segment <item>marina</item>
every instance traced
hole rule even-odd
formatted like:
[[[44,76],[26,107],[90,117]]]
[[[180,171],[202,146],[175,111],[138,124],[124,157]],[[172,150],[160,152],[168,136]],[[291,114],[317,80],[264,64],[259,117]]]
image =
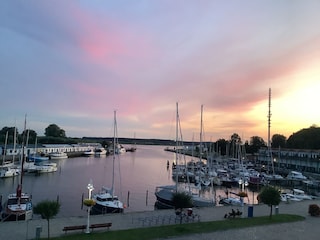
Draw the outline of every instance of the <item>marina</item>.
[[[110,185],[112,180],[112,155],[107,155],[98,157],[93,155],[89,156],[73,157],[49,161],[57,164],[57,171],[38,175],[30,173],[24,173],[23,188],[24,192],[30,194],[34,205],[43,200],[53,200],[58,199],[61,204],[61,209],[57,217],[86,216],[86,207],[82,205],[83,198],[87,198],[88,194],[87,186],[91,179],[94,188],[93,194],[99,191],[102,187]],[[148,145],[137,145],[136,151],[116,155],[115,163],[115,176],[114,189],[115,193],[125,206],[124,212],[154,211],[156,201],[155,190],[158,185],[174,185],[175,182],[172,176],[172,165],[175,160],[175,153],[171,151],[165,151],[166,146]],[[217,186],[201,187],[200,195],[214,198],[217,206],[221,206],[220,199],[229,196],[230,198],[238,196],[234,195],[239,192],[239,185],[229,187],[221,186]],[[18,176],[14,177],[0,179],[2,203],[6,200],[7,196],[15,191],[19,180]],[[260,189],[251,189],[248,185],[245,189],[247,196],[244,200],[245,204],[257,203],[257,193]],[[185,156],[187,162],[192,160],[192,156]],[[296,182],[295,187],[299,187]]]

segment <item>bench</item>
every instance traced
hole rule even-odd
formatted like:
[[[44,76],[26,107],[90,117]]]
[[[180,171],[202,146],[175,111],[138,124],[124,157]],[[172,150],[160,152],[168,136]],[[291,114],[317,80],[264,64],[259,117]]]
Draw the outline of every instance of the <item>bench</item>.
[[[82,230],[82,232],[85,228],[86,230],[86,225],[80,225],[76,226],[65,226],[63,229],[63,230],[66,234],[67,231],[78,230]]]
[[[98,224],[91,224],[90,227],[91,230],[98,228],[108,228],[109,231],[109,229],[112,225],[112,223],[100,223]]]

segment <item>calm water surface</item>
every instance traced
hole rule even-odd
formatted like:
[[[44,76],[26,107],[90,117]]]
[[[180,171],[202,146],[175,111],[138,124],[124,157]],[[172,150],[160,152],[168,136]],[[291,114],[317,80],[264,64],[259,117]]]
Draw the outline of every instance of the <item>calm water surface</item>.
[[[95,189],[94,192],[99,190],[102,186],[110,187],[112,182],[112,168],[113,156],[105,156],[101,157],[78,157],[55,161],[58,165],[58,172],[43,174],[38,176],[25,174],[23,178],[23,191],[32,194],[34,204],[45,199],[54,200],[59,199],[61,204],[60,217],[73,216],[86,216],[86,208],[81,209],[82,196],[87,197],[88,195],[87,186],[91,178]],[[129,152],[116,156],[115,161],[115,194],[127,205],[126,212],[139,211],[154,210],[154,204],[156,200],[154,195],[155,187],[159,185],[168,185],[175,184],[171,176],[171,172],[166,165],[168,159],[171,165],[175,158],[174,154],[170,152],[164,151],[165,146],[153,146],[139,145],[136,152]],[[9,193],[15,192],[19,179],[19,177],[14,178],[0,179],[0,193],[4,201]],[[224,189],[215,187],[215,190],[211,189],[204,191],[204,195],[210,195],[215,192],[216,196],[220,195],[224,196]],[[187,156],[187,161],[191,159]]]

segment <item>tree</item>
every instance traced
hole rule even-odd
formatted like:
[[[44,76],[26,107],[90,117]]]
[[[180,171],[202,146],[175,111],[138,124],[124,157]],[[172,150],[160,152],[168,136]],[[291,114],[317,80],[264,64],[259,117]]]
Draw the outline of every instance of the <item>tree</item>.
[[[265,142],[262,137],[256,136],[252,136],[250,139],[250,145],[248,147],[248,152],[253,153],[257,153],[261,147],[265,147],[266,146]]]
[[[58,126],[59,125],[54,124],[50,124],[45,130],[45,136],[48,137],[66,137],[65,131]]]
[[[56,215],[57,215],[60,209],[60,203],[57,201],[44,200],[44,201],[38,203],[33,209],[34,213],[36,214],[40,214],[42,218],[47,220],[48,234],[48,240],[50,237],[50,224],[49,220],[55,216]]]
[[[20,134],[21,140],[24,134],[26,135],[24,136],[28,136],[28,143],[34,143],[36,142],[37,134],[34,130],[28,129],[24,131],[23,131],[21,135]]]
[[[242,142],[240,136],[236,133],[234,133],[231,135],[230,142],[231,147],[230,152],[231,156],[234,157],[237,155],[237,146],[241,144]]]
[[[0,136],[1,142],[5,142],[5,138],[7,131],[8,133],[7,145],[8,144],[14,144],[14,139],[15,139],[14,135],[16,134],[16,144],[18,141],[18,129],[14,127],[3,127],[1,131],[0,129]]]
[[[269,186],[265,186],[261,191],[258,196],[259,201],[270,206],[270,217],[272,217],[272,207],[275,206],[279,205],[279,204],[281,201],[281,197],[279,192],[276,188]]]
[[[218,153],[220,153],[222,155],[226,155],[226,151],[227,141],[224,139],[220,139],[216,141],[216,142],[217,148],[216,146]]]
[[[287,147],[289,148],[302,149],[320,149],[320,128],[315,125],[313,125],[309,128],[303,129],[293,134],[288,138],[287,143]]]
[[[176,214],[180,214],[180,225],[182,222],[182,216],[181,212],[182,212],[184,208],[189,208],[193,206],[192,200],[190,195],[184,192],[177,192],[173,194],[172,199],[173,204],[176,211]]]
[[[273,148],[277,148],[281,147],[282,148],[286,147],[286,142],[287,140],[285,136],[280,134],[274,134],[272,137],[271,147]]]

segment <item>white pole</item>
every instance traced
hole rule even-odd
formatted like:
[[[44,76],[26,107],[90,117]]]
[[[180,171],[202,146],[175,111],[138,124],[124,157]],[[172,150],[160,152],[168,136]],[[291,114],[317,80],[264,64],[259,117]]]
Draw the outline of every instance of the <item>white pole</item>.
[[[90,233],[90,216],[91,206],[89,206],[87,210],[87,225],[85,234],[86,233]],[[87,187],[88,191],[88,199],[91,199],[91,193],[94,189],[92,182],[92,181],[91,179]]]

